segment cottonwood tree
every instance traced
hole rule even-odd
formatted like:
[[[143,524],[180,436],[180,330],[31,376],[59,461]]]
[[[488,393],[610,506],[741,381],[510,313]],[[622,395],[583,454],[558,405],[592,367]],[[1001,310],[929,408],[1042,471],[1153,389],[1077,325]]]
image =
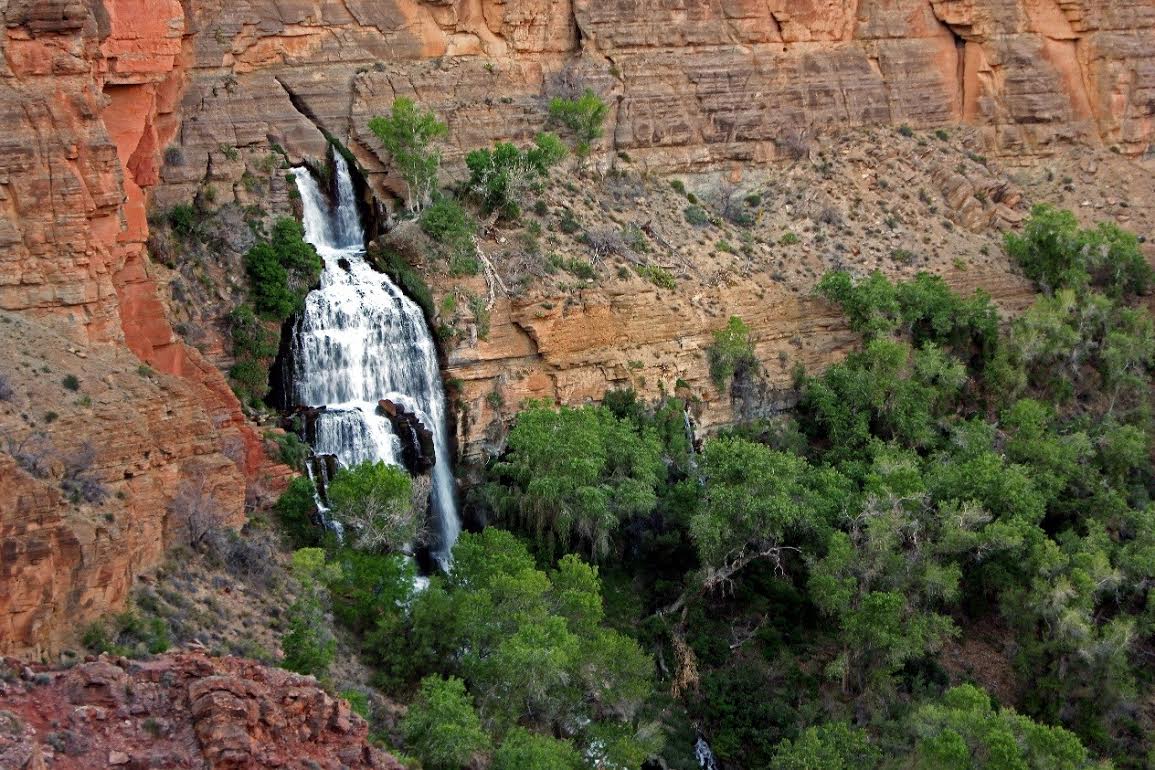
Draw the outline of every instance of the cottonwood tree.
[[[334,516],[352,532],[357,548],[367,551],[399,550],[419,543],[423,532],[423,511],[417,509],[412,503],[412,480],[403,469],[380,462],[367,462],[338,472],[330,483],[327,491]]]
[[[430,203],[437,188],[437,180],[441,159],[441,151],[436,142],[448,133],[448,127],[437,119],[433,111],[423,112],[411,99],[400,97],[394,101],[389,116],[376,116],[368,122],[370,130],[376,135],[390,155],[392,165],[396,167],[407,187],[407,207],[411,213],[417,214]]]

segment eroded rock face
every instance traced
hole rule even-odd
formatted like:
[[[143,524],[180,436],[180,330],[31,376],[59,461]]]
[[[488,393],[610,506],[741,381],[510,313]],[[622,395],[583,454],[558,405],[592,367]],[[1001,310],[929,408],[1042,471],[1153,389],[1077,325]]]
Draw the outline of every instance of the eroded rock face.
[[[164,767],[190,767],[223,770],[250,768],[320,768],[324,770],[400,770],[401,764],[366,742],[369,725],[342,700],[333,699],[318,687],[315,679],[235,658],[214,659],[195,652],[170,653],[144,663],[104,657],[66,671],[25,670],[24,678],[0,684],[5,709],[0,712],[0,767],[29,770],[48,766],[70,770]],[[7,672],[20,672],[23,667],[16,660],[0,661]]]
[[[186,79],[182,62],[188,31],[179,1],[109,0],[94,2],[14,2],[3,9],[3,62],[0,67],[0,297],[3,322],[0,332],[1,368],[17,396],[0,407],[5,446],[0,447],[0,539],[5,545],[0,574],[6,589],[0,597],[0,652],[54,653],[88,622],[123,605],[135,575],[159,562],[166,546],[178,541],[180,525],[170,513],[174,499],[191,483],[214,501],[215,516],[223,526],[243,522],[246,489],[271,472],[261,444],[220,372],[173,335],[146,250],[148,194],[158,181],[164,150],[180,128],[177,109]],[[99,502],[82,500],[64,487],[65,461],[83,447],[91,454],[89,480],[108,490]],[[23,450],[32,440],[49,463],[43,475],[29,472]],[[83,389],[71,393],[58,387],[65,374],[78,377]]]
[[[322,157],[323,129],[347,144],[370,171],[383,171],[381,148],[366,125],[399,95],[413,97],[448,121],[456,154],[499,139],[525,139],[543,127],[548,96],[592,86],[613,106],[604,148],[628,152],[652,169],[702,168],[723,161],[764,161],[782,157],[789,136],[830,127],[907,124],[924,128],[965,122],[982,126],[987,152],[1012,157],[1048,155],[1069,141],[1114,145],[1125,154],[1142,155],[1150,145],[1155,103],[1155,4],[1149,0],[868,0],[853,4],[792,0],[754,1],[475,0],[287,3],[268,0],[242,4],[194,1],[181,143],[186,163],[163,169],[165,199],[188,198],[204,179],[235,180],[244,168],[220,149],[280,143],[295,157]],[[379,190],[396,186],[384,176],[376,180]]]

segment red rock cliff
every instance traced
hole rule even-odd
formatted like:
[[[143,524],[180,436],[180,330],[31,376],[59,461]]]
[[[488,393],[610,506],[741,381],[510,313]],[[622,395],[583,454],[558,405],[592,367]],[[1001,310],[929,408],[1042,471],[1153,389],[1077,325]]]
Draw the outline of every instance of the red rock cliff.
[[[5,7],[0,74],[0,289],[2,373],[12,393],[0,402],[2,484],[0,488],[0,584],[0,652],[47,653],[58,649],[94,617],[122,606],[136,574],[160,562],[165,547],[184,536],[170,512],[174,498],[194,485],[221,524],[243,521],[247,482],[256,482],[265,463],[261,445],[220,373],[174,338],[146,254],[148,194],[157,181],[163,149],[179,129],[177,110],[183,86],[184,12],[179,2],[18,0]],[[86,499],[68,486],[77,472],[70,461],[85,454],[84,478],[104,490]],[[75,387],[60,386],[71,375]]]

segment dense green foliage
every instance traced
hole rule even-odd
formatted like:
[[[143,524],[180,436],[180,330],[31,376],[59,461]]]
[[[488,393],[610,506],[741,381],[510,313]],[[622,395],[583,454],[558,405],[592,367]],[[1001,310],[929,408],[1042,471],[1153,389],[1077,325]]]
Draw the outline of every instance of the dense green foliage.
[[[343,524],[356,547],[368,551],[382,551],[397,550],[417,542],[421,538],[424,509],[418,511],[413,504],[411,479],[404,469],[381,462],[366,462],[351,468],[340,470],[329,483],[327,490],[332,515]]]
[[[662,471],[659,441],[651,431],[636,432],[631,424],[616,418],[608,409],[595,407],[553,410],[537,403],[523,411],[509,437],[509,453],[492,471],[503,483],[489,486],[493,506],[510,522],[533,531],[535,539],[543,550],[553,554],[576,550],[600,559],[610,554],[613,536],[628,519],[649,514],[656,504],[655,487]]]
[[[489,736],[482,730],[480,721],[462,680],[455,677],[444,679],[438,676],[430,676],[423,679],[416,698],[405,717],[402,727],[407,743],[421,759],[424,767],[430,770],[456,770],[468,764],[474,755],[483,753],[489,748]]]
[[[1141,251],[1137,237],[1112,223],[1101,223],[1094,228],[1081,228],[1071,212],[1042,204],[1035,206],[1022,234],[1008,233],[1006,237],[1006,250],[1020,265],[1028,277],[1037,282],[1045,292],[1052,293],[1062,289],[1084,290],[1089,287],[1101,290],[1113,297],[1143,293],[1151,282],[1152,271]]]
[[[747,326],[738,316],[731,316],[726,327],[716,332],[712,343],[707,352],[711,377],[718,388],[722,389],[731,378],[745,374],[757,367],[757,362]]]
[[[321,531],[315,522],[316,507],[315,496],[315,488],[312,480],[306,476],[300,476],[292,480],[273,507],[285,532],[294,548],[317,547],[321,542]]]
[[[551,133],[538,134],[533,146],[523,150],[508,142],[498,143],[492,150],[483,148],[470,152],[465,159],[470,172],[469,188],[481,201],[485,212],[495,212],[508,219],[517,219],[529,194],[539,190],[550,168],[558,163],[566,155],[566,149],[557,136]]]
[[[269,368],[278,351],[279,335],[269,323],[258,318],[251,305],[243,304],[233,310],[228,317],[234,363],[228,374],[238,398],[244,403],[255,406],[260,405],[269,389]]]
[[[369,128],[378,138],[390,156],[390,162],[398,171],[407,186],[407,205],[411,212],[418,213],[429,204],[437,187],[437,178],[442,154],[435,143],[448,132],[448,128],[431,112],[423,112],[411,99],[400,97],[393,102],[390,115],[373,117],[369,122]]]
[[[305,296],[318,279],[323,265],[313,246],[305,241],[303,228],[295,219],[286,217],[275,221],[270,239],[255,244],[245,256],[245,266],[249,279],[253,304],[258,314],[270,320],[283,321],[301,308]]]

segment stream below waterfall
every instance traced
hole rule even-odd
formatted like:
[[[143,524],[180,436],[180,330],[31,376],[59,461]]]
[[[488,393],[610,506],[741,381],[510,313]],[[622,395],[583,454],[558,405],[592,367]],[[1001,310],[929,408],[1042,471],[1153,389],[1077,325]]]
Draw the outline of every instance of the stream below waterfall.
[[[432,507],[437,527],[435,556],[444,567],[460,529],[446,423],[446,407],[436,348],[422,312],[387,276],[373,269],[365,258],[365,234],[348,165],[340,153],[333,152],[337,199],[331,202],[307,168],[299,167],[293,170],[302,201],[305,239],[314,246],[324,263],[319,288],[309,294],[292,338],[292,402],[300,406],[325,407],[315,422],[313,449],[318,455],[333,454],[343,468],[371,460],[401,465],[401,444],[388,417],[380,413],[377,402],[386,398],[416,415],[433,436],[436,456],[432,472]]]

